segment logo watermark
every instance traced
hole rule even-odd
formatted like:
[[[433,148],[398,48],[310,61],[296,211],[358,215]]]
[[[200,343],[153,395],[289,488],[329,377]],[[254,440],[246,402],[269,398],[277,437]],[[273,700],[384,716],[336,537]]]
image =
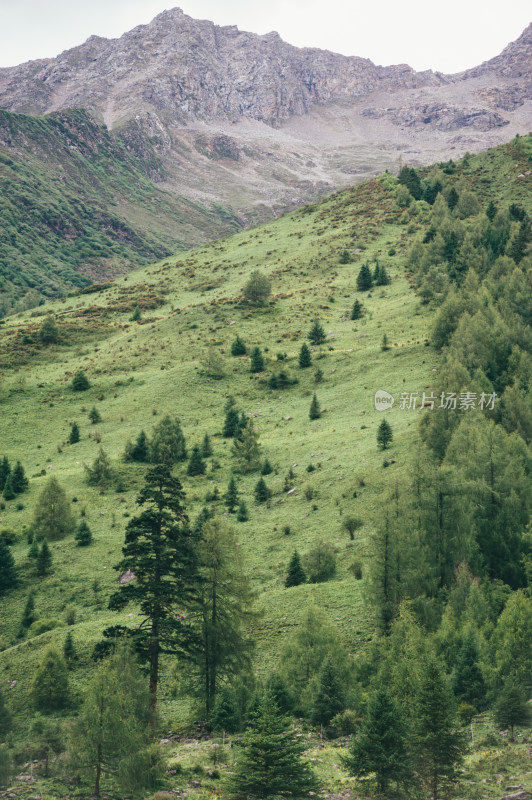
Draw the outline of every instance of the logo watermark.
[[[424,392],[401,392],[397,406],[399,410],[420,410],[425,408],[431,410],[437,409],[458,410],[466,411],[477,409],[493,411],[497,397],[496,393],[474,392],[469,391],[457,392],[442,392],[437,397],[432,391],[428,393]],[[385,390],[379,390],[375,393],[374,402],[376,411],[385,411],[391,409],[395,402],[395,397]]]

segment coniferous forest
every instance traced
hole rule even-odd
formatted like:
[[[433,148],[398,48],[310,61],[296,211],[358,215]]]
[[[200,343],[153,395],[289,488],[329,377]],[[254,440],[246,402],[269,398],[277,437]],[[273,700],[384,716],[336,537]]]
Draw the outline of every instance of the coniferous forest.
[[[517,136],[505,146],[423,168],[403,167],[267,223],[24,311],[17,307],[0,321],[0,786],[9,798],[228,798],[468,798],[529,798],[532,702],[532,136]],[[381,411],[375,393],[391,396]]]

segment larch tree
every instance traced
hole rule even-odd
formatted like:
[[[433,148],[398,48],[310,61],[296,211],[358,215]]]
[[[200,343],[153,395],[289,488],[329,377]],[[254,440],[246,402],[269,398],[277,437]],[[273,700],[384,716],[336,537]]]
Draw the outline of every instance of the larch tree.
[[[456,782],[466,749],[466,741],[455,714],[456,704],[448,679],[436,658],[431,656],[427,661],[422,672],[416,703],[414,724],[416,759],[418,769],[432,800],[439,800],[448,786]]]
[[[199,615],[201,644],[196,661],[199,677],[200,692],[208,715],[212,711],[218,690],[223,685],[251,667],[252,640],[246,635],[246,624],[254,617],[251,609],[253,598],[249,581],[246,575],[241,552],[232,527],[224,520],[216,517],[204,523],[202,531],[203,536],[199,547],[200,569],[202,578]]]
[[[45,484],[38,498],[33,517],[33,528],[38,535],[53,540],[61,539],[72,532],[74,528],[74,520],[66,494],[55,477],[51,476]]]
[[[98,665],[86,693],[81,711],[72,727],[69,742],[70,762],[75,770],[89,775],[94,783],[94,795],[100,797],[101,780],[104,775],[117,775],[122,761],[132,754],[138,754],[147,744],[147,737],[149,710],[149,697],[145,687],[144,677],[135,662],[131,651],[122,644],[111,658]]]

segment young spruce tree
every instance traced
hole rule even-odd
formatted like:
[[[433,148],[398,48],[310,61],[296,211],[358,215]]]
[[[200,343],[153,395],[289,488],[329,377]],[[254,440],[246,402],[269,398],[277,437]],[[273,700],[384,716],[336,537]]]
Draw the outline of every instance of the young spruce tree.
[[[300,350],[299,357],[299,368],[307,368],[311,366],[312,362],[310,350],[307,344],[303,343]]]
[[[73,422],[70,432],[68,441],[70,445],[79,442],[80,438],[80,434],[79,427],[76,422]]]
[[[378,791],[386,797],[391,782],[401,785],[409,784],[412,777],[412,764],[408,746],[408,733],[403,713],[390,695],[386,687],[382,686],[372,693],[369,700],[366,718],[358,732],[352,739],[349,754],[343,761],[348,772],[355,777],[363,777],[374,775]]]
[[[321,412],[319,402],[315,393],[314,393],[313,397],[309,411],[309,419],[314,420],[321,418]]]
[[[324,330],[318,319],[316,319],[313,324],[309,332],[308,337],[311,344],[315,346],[319,346],[323,344],[326,340],[326,335]]]
[[[307,578],[304,570],[302,566],[299,554],[297,550],[295,550],[290,561],[285,582],[285,587],[288,588],[299,585],[306,582]]]
[[[386,418],[383,418],[378,428],[377,433],[377,442],[381,450],[387,449],[393,438],[393,434],[392,429],[389,423]]]
[[[319,792],[320,785],[308,762],[304,761],[303,752],[306,744],[296,739],[287,721],[281,714],[271,695],[267,693],[259,703],[255,712],[251,714],[247,730],[243,737],[242,753],[225,787],[226,796],[232,800],[256,800],[279,796],[301,800]]]
[[[206,469],[205,464],[202,458],[200,448],[198,445],[194,445],[192,451],[187,469],[187,475],[191,476],[195,476],[204,475]]]
[[[29,487],[29,482],[25,474],[24,468],[19,460],[17,461],[12,473],[12,486],[14,491],[17,495],[25,492]]]
[[[233,475],[229,482],[227,490],[225,497],[225,503],[230,514],[234,512],[238,504],[238,492],[236,482]]]

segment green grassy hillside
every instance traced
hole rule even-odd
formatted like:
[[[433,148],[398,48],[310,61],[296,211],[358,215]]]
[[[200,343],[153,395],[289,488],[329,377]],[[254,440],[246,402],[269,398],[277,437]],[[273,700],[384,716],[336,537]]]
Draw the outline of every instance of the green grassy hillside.
[[[119,139],[115,139],[81,109],[37,118],[0,111],[0,171],[3,189],[0,204],[0,282],[4,303],[0,310],[4,314],[12,301],[32,289],[48,297],[127,271],[133,266],[147,263],[177,250],[188,248],[238,229],[242,224],[223,207],[209,208],[162,190],[156,183],[164,180],[164,170],[154,148],[146,145],[140,159]]]
[[[266,679],[279,664],[283,647],[312,601],[324,608],[354,664],[370,653],[378,622],[366,595],[371,537],[380,521],[388,490],[408,478],[418,436],[419,411],[400,409],[398,401],[387,415],[393,431],[393,446],[384,453],[377,448],[376,433],[383,416],[374,406],[375,391],[424,393],[437,385],[442,356],[428,343],[437,307],[421,301],[407,258],[414,240],[429,229],[432,211],[428,203],[398,204],[398,179],[387,174],[262,226],[165,259],[109,282],[6,319],[0,329],[0,454],[22,462],[30,479],[30,489],[0,510],[0,528],[17,534],[13,549],[20,585],[1,599],[0,681],[15,722],[10,742],[23,763],[32,711],[29,693],[34,671],[50,642],[62,647],[68,629],[73,634],[79,658],[71,677],[75,697],[80,701],[93,669],[92,650],[107,625],[135,623],[135,608],[114,614],[106,605],[118,579],[113,567],[119,559],[127,520],[136,513],[135,498],[142,484],[145,466],[123,462],[125,445],[169,413],[179,417],[189,450],[209,433],[214,450],[204,477],[187,477],[184,465],[176,469],[185,489],[187,512],[193,521],[206,504],[224,513],[224,502],[211,499],[216,488],[223,497],[235,466],[230,440],[222,436],[225,403],[230,395],[258,428],[262,452],[274,469],[265,479],[273,495],[266,505],[256,506],[253,490],[259,474],[237,476],[238,488],[249,509],[249,521],[234,524],[260,612],[250,631],[257,645],[254,661],[257,677]],[[51,473],[64,486],[78,521],[82,510],[95,538],[90,548],[76,547],[73,537],[52,543],[52,574],[38,579],[30,566],[25,528],[30,528],[36,499]],[[495,194],[499,202],[531,204],[526,149],[518,152],[513,144],[445,168],[486,202]],[[509,759],[498,746],[471,753],[466,764],[466,787],[458,797],[499,797],[501,781],[526,782],[526,744],[518,744]],[[337,556],[337,573],[331,581],[284,589],[286,570],[294,548],[304,555],[320,540],[331,544]],[[165,661],[160,696],[160,731],[164,736],[189,720],[194,711],[189,699],[176,695],[173,663]],[[357,786],[339,766],[337,743],[324,746],[313,732],[308,746],[330,793]],[[164,751],[184,769],[179,787],[210,762],[210,745],[191,746],[174,739]],[[120,475],[119,486],[102,493],[86,484],[83,466],[94,459],[101,444]],[[271,303],[256,309],[242,302],[242,287],[256,268],[267,274],[272,286]],[[17,639],[24,603],[30,590],[35,591],[36,616],[56,627],[33,637]],[[357,293],[356,278],[363,261],[384,265],[392,282]],[[299,350],[317,317],[328,335],[324,345],[312,348],[312,367],[298,367]],[[249,349],[258,345],[265,355],[265,372],[251,375],[249,356],[232,357],[229,350],[237,333]],[[58,322],[59,342],[45,345],[38,339],[42,320],[51,313]],[[267,378],[282,368],[299,381],[283,389],[270,389]],[[204,362],[211,347],[222,362],[224,377],[210,378]],[[39,793],[61,795],[70,791],[58,780],[38,783]],[[82,368],[92,384],[86,392],[72,391],[71,377]],[[353,542],[343,529],[343,519],[354,515],[363,521]],[[315,392],[322,409],[321,419],[309,420],[309,406]],[[350,320],[355,295],[361,300],[365,313],[361,320]],[[73,421],[80,425],[79,443],[67,444]],[[215,795],[216,780],[203,782],[205,797]],[[17,797],[34,795],[37,786],[17,787]],[[92,425],[87,414],[95,405],[102,421]],[[291,466],[295,475],[290,493],[284,483]],[[486,720],[476,720],[478,736],[489,728]],[[362,578],[357,581],[352,568],[362,562]],[[136,306],[143,312],[140,321],[130,320]],[[342,263],[345,249],[351,254],[351,263]],[[381,348],[384,334],[390,349]]]

